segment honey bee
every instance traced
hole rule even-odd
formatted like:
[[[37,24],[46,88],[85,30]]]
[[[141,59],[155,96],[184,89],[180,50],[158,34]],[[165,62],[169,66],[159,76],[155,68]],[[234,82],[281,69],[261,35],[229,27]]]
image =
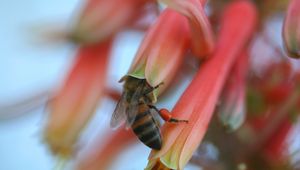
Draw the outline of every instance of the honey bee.
[[[160,126],[158,120],[155,118],[156,114],[160,115],[165,121],[172,122],[187,122],[187,120],[180,120],[172,118],[165,109],[159,110],[153,105],[154,98],[152,92],[159,87],[162,83],[154,87],[150,86],[145,79],[140,79],[129,76],[126,76],[120,80],[120,82],[125,81],[124,86],[124,90],[120,99],[115,109],[111,119],[110,125],[112,128],[116,128],[126,122],[126,127],[131,128],[136,135],[142,143],[151,148],[156,150],[160,150],[162,146],[162,139],[160,131]]]

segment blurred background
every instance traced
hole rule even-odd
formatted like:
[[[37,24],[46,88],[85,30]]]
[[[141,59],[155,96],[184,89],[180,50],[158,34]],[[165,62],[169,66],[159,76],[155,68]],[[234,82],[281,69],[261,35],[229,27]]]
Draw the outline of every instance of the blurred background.
[[[45,105],[50,93],[59,85],[67,73],[74,58],[75,47],[63,44],[51,44],[50,46],[39,42],[42,37],[38,37],[43,29],[48,26],[54,28],[59,27],[69,21],[69,17],[73,15],[74,10],[77,9],[80,2],[77,0],[67,0],[63,1],[57,0],[51,1],[29,0],[23,2],[16,0],[2,0],[0,3],[0,34],[2,38],[0,42],[0,152],[0,170],[46,170],[53,169],[57,160],[51,154],[48,150],[47,146],[43,144],[42,136],[46,115]],[[110,68],[110,82],[121,90],[121,85],[116,83],[126,72],[133,57],[138,44],[142,37],[142,33],[134,32],[130,32],[120,35],[115,45],[125,47],[113,52],[113,58]],[[106,128],[115,104],[107,99],[103,101],[103,106],[98,112],[102,114],[93,121],[87,131],[89,138],[81,143],[85,147],[86,142]],[[140,154],[147,158],[149,150],[141,145],[131,154]],[[135,161],[130,169],[140,169],[135,167],[141,167],[141,164],[146,165],[148,159],[139,159],[142,161]],[[114,59],[118,59],[118,66]]]
[[[58,83],[64,77],[72,58],[70,57],[75,52],[70,47],[60,46],[49,48],[36,43],[37,37],[34,31],[36,27],[43,26],[39,24],[55,21],[63,21],[67,19],[78,4],[78,0],[54,1],[48,1],[30,0],[22,2],[15,0],[2,0],[0,3],[0,18],[1,22],[0,34],[2,38],[0,45],[0,123],[0,169],[3,170],[39,169],[44,170],[52,169],[54,165],[54,161],[45,145],[42,144],[42,135],[43,119],[45,118],[44,107],[49,93]],[[32,101],[28,103],[28,99]]]

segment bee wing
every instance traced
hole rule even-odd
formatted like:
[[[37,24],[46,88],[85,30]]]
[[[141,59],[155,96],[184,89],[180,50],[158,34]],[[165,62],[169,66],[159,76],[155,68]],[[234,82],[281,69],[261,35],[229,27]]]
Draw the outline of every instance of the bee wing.
[[[116,107],[112,115],[112,117],[110,123],[110,127],[114,128],[115,129],[122,125],[125,121],[127,117],[126,115],[126,111],[128,104],[126,100],[126,93],[123,92],[122,96],[121,97],[121,98],[116,106]]]
[[[143,87],[145,86],[138,86],[136,90],[132,96],[130,102],[129,106],[126,113],[127,113],[127,119],[126,128],[128,129],[133,123],[137,114],[138,114],[139,99],[142,97],[143,93]]]
[[[160,114],[156,111],[158,110],[152,109],[150,109],[150,112],[152,116],[153,117],[155,122],[158,127],[161,127],[161,123],[158,115]]]

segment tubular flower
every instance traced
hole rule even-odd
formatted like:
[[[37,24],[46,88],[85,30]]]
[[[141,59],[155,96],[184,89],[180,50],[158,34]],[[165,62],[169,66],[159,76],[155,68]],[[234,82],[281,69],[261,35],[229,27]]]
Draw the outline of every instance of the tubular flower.
[[[77,168],[79,170],[104,170],[109,169],[109,166],[111,166],[115,157],[123,150],[129,146],[127,145],[133,144],[136,140],[136,138],[134,134],[130,131],[125,130],[125,128],[121,128],[117,131],[113,132],[111,131],[107,134],[105,139],[101,139],[101,142],[97,143],[102,145],[97,148],[98,149],[93,149],[92,153],[87,156],[84,160],[80,162]]]
[[[164,141],[162,149],[158,151],[153,150],[150,156],[150,161],[146,169],[154,169],[158,162],[160,162],[166,167],[170,169],[183,169],[200,143],[206,131],[209,122],[211,118],[220,93],[231,66],[252,35],[256,21],[256,10],[254,6],[247,1],[235,1],[227,7],[223,15],[223,19],[221,25],[219,38],[217,42],[215,54],[208,60],[204,63],[194,79],[179,100],[172,111],[173,115],[181,119],[189,119],[189,124],[179,124],[175,125],[166,123],[162,129],[162,137]]]
[[[285,47],[290,57],[296,58],[300,58],[300,12],[299,8],[300,4],[300,0],[292,0],[289,5],[285,19],[283,29],[283,38]]]
[[[207,17],[204,11],[203,5],[206,3],[206,0],[200,0],[202,1],[196,0],[160,0],[163,2],[167,4],[170,8],[174,9],[183,15],[186,16],[189,22],[191,35],[191,48],[193,53],[197,56],[201,58],[205,58],[211,54],[213,50],[215,45],[213,32],[211,26]]]
[[[49,103],[48,105],[50,112],[45,131],[45,140],[53,153],[62,157],[67,158],[74,153],[76,142],[79,137],[80,133],[93,114],[101,97],[104,93],[104,89],[106,76],[106,71],[110,48],[110,42],[105,42],[101,43],[98,43],[91,46],[84,46],[79,49],[77,56],[77,60],[63,86]]]
[[[153,87],[157,85],[162,82],[166,84],[162,87],[166,87],[174,76],[180,65],[183,59],[184,54],[187,50],[188,46],[188,27],[186,19],[182,16],[174,11],[170,9],[165,9],[161,14],[155,24],[150,28],[141,45],[136,55],[132,65],[127,75],[140,79],[146,79],[149,84]],[[156,100],[157,90],[154,95]]]
[[[110,1],[104,0],[88,0],[85,5],[80,16],[79,16],[78,20],[72,28],[68,36],[72,41],[80,43],[93,43],[104,40],[120,30],[125,27],[130,25],[139,15],[139,13],[143,10],[143,6],[150,1],[146,0],[108,0]]]
[[[244,122],[246,111],[245,101],[246,83],[246,77],[248,69],[247,64],[248,66],[248,55],[244,52],[237,60],[233,67],[231,71],[231,76],[229,77],[223,90],[222,99],[221,105],[219,109],[219,116],[220,120],[227,129],[227,130],[231,131],[235,130],[240,127],[243,122]]]

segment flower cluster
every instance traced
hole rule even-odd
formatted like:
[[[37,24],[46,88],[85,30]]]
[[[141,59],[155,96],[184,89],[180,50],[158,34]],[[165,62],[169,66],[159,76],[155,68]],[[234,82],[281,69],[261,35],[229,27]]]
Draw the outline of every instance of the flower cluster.
[[[63,85],[53,96],[48,105],[49,113],[43,137],[54,155],[70,160],[77,152],[77,142],[84,128],[92,117],[102,97],[110,94],[105,87],[107,67],[116,34],[126,29],[135,28],[150,10],[158,15],[148,28],[127,74],[122,77],[120,82],[124,82],[124,93],[115,95],[120,101],[115,112],[119,117],[115,118],[117,122],[125,120],[128,127],[141,119],[144,113],[151,115],[156,113],[167,121],[157,133],[161,136],[162,146],[159,150],[152,149],[146,169],[184,169],[189,162],[201,167],[209,167],[213,169],[276,169],[292,169],[299,165],[293,164],[292,157],[287,142],[298,123],[298,112],[300,101],[299,80],[300,74],[293,60],[288,57],[299,58],[300,50],[300,0],[293,0],[289,3],[278,0],[272,1],[229,0],[225,1],[212,0],[208,2],[204,0],[163,0],[159,1],[149,0],[87,0],[77,20],[65,34],[63,38],[78,45],[78,53],[75,63]],[[135,141],[135,135],[121,127],[118,131],[108,132],[101,147],[95,148],[92,154],[78,163],[78,169],[84,170],[107,169],[120,152]],[[162,93],[174,85],[174,79],[184,66],[183,64],[192,55],[201,63],[193,79],[181,96],[170,113],[164,109],[156,109],[155,103],[160,101]],[[282,37],[287,56],[276,43],[265,35],[266,26],[275,14],[280,14],[282,22]],[[199,158],[198,148],[203,147],[204,142],[212,144],[218,151],[217,160]],[[149,134],[149,129],[143,127],[138,130]],[[264,47],[257,45],[260,39],[264,39]],[[148,113],[145,107],[153,110]],[[167,7],[161,9],[162,4]],[[287,11],[283,16],[282,11]],[[144,108],[138,108],[141,104]]]

